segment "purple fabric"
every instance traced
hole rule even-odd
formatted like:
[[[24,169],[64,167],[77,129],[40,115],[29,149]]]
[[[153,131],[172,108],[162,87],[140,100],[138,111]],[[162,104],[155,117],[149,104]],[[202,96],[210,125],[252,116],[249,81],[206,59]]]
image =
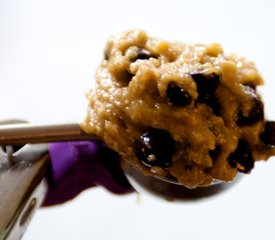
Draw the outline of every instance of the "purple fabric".
[[[86,189],[95,186],[103,186],[113,193],[120,194],[128,193],[134,191],[122,171],[119,164],[119,158],[118,154],[105,147],[100,141],[75,141],[73,142],[67,142],[51,143],[49,149],[51,160],[51,168],[48,174],[49,190],[43,205],[48,206],[63,203],[77,196],[81,192]]]

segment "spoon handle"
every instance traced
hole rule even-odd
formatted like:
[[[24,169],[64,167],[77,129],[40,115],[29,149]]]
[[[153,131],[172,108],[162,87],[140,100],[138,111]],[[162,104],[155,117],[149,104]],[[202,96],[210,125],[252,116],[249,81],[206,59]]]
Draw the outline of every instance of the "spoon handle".
[[[91,134],[87,133],[81,129],[80,124],[76,123],[45,124],[38,124],[22,123],[14,124],[0,125],[0,145],[17,145],[29,143],[37,143],[56,142],[60,141],[81,140],[101,140],[98,136]],[[266,144],[275,146],[275,121],[267,121],[265,126],[265,130],[261,137]]]
[[[0,125],[0,145],[17,145],[29,143],[40,143],[53,142],[75,140],[100,140],[97,136],[87,133],[83,131],[78,123],[49,124],[47,125],[37,124],[22,123],[16,124]]]

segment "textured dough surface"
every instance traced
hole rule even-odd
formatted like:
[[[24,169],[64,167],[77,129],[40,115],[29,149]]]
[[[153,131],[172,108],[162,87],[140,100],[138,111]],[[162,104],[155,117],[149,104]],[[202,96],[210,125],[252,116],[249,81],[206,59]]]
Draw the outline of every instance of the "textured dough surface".
[[[170,178],[176,179],[187,187],[192,188],[209,185],[214,180],[230,181],[234,179],[238,171],[248,173],[254,167],[254,161],[265,159],[270,155],[269,151],[259,138],[264,129],[263,106],[260,96],[256,93],[256,87],[264,82],[253,63],[235,55],[225,55],[222,48],[219,44],[206,45],[202,44],[196,44],[190,45],[177,42],[169,42],[148,36],[144,31],[133,30],[110,37],[105,52],[105,57],[98,69],[96,75],[96,86],[88,92],[89,106],[87,117],[82,125],[85,131],[97,135],[111,148],[120,153],[121,157],[146,175],[164,176]],[[150,154],[147,165],[141,162],[137,153],[137,149],[141,136],[152,129],[164,130],[172,136],[174,146],[170,164],[163,167],[153,163],[156,157]],[[178,98],[173,95],[173,91],[181,95],[184,91],[183,102],[178,103]],[[248,154],[249,167],[241,158],[247,158]]]

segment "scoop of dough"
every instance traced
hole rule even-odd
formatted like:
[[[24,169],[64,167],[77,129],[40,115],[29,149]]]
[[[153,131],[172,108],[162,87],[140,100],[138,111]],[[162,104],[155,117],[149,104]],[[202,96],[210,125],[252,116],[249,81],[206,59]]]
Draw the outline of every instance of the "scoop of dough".
[[[210,185],[213,180],[232,181],[238,172],[249,173],[252,169],[256,160],[267,159],[272,153],[271,149],[262,142],[259,136],[264,130],[265,121],[263,103],[255,88],[264,82],[253,63],[235,55],[225,55],[222,48],[219,44],[206,45],[202,44],[185,44],[177,42],[169,42],[148,36],[144,31],[134,30],[119,34],[110,38],[105,51],[105,58],[97,70],[95,87],[88,92],[89,108],[83,127],[85,131],[98,135],[111,148],[120,153],[123,160],[127,161],[146,175],[161,176],[174,179],[189,188]]]

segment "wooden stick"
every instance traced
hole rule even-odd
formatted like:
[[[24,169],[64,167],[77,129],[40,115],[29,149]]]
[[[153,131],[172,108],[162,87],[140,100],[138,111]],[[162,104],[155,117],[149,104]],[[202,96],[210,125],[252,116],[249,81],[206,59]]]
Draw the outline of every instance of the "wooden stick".
[[[80,140],[100,140],[97,136],[84,132],[81,128],[79,124],[75,123],[55,124],[43,125],[39,124],[35,124],[21,123],[23,124],[18,124],[0,125],[0,145],[17,145],[29,143],[43,143],[52,142]]]

